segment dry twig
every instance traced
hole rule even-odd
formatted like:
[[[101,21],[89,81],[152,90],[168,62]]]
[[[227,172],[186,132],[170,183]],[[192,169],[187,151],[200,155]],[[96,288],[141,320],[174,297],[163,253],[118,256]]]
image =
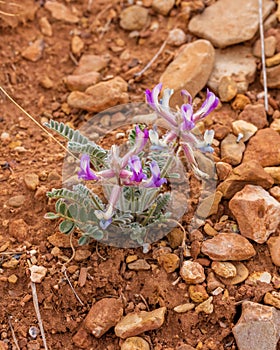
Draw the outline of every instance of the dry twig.
[[[265,110],[268,111],[268,99],[267,80],[266,66],[265,59],[265,50],[264,37],[263,18],[262,4],[262,0],[259,0],[259,21],[260,33],[261,49],[262,69],[263,78],[264,94],[264,100]]]
[[[11,330],[13,340],[15,344],[17,350],[21,350],[20,349],[15,333],[11,322],[11,316],[8,316],[8,320],[9,326]]]

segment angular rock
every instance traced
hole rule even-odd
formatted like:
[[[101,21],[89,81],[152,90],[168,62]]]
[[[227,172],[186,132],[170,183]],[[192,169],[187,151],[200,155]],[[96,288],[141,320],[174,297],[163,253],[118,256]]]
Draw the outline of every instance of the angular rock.
[[[101,56],[89,54],[86,54],[82,56],[76,69],[74,70],[73,75],[81,75],[86,73],[97,72],[101,71],[102,70],[107,67],[109,62],[110,62],[110,58],[107,56]]]
[[[78,75],[70,75],[65,78],[64,81],[69,90],[74,91],[84,91],[90,86],[94,85],[100,81],[101,77],[100,73],[93,71],[91,72],[90,72]]]
[[[186,304],[181,304],[175,307],[174,308],[173,310],[178,313],[184,313],[191,310],[195,308],[195,304],[193,303],[184,303]]]
[[[244,110],[245,107],[251,103],[249,97],[244,95],[245,94],[237,94],[237,95],[231,105],[232,109],[235,110]]]
[[[77,35],[74,35],[71,41],[71,50],[74,55],[80,55],[84,47],[84,43],[82,39]]]
[[[273,198],[269,193],[260,186],[246,185],[241,191],[236,193],[229,203],[229,207],[236,219],[241,233],[243,236],[251,239],[260,244],[265,243],[271,233],[275,232],[280,221],[280,203]]]
[[[215,191],[215,192],[207,197],[206,197],[199,202],[199,204],[197,208],[196,215],[200,217],[201,218],[206,218],[218,212],[218,207],[223,195],[221,191]]]
[[[213,313],[214,309],[213,303],[213,296],[210,296],[208,299],[201,303],[197,306],[196,305],[195,311],[198,313],[203,312],[207,314],[209,314]]]
[[[26,222],[22,219],[18,219],[11,221],[9,224],[9,235],[14,238],[19,242],[22,242],[27,239],[28,235],[28,226]]]
[[[127,315],[120,320],[115,327],[115,335],[123,339],[135,336],[140,334],[144,332],[160,328],[163,324],[165,319],[166,307],[161,307],[161,308],[154,310],[150,312],[143,311],[135,313],[131,313]]]
[[[128,268],[131,270],[139,271],[144,270],[149,270],[151,267],[147,262],[145,259],[139,259],[135,261],[128,264]]]
[[[122,303],[120,299],[110,298],[104,298],[95,303],[91,308],[84,321],[84,325],[87,330],[93,335],[97,338],[99,338],[104,334],[112,327],[113,327],[118,323],[121,318],[123,314],[123,308]]]
[[[28,47],[22,51],[21,56],[30,61],[35,62],[39,60],[42,56],[43,51],[44,47],[44,41],[41,39],[39,39],[34,42]]]
[[[280,64],[280,53],[277,53],[277,54],[271,57],[266,59],[266,66],[268,67],[272,67]]]
[[[280,65],[276,65],[278,66],[271,67],[266,69],[267,77],[267,84],[268,88],[280,88]],[[260,80],[263,85],[263,78],[262,75]]]
[[[280,236],[276,236],[274,237],[270,237],[267,242],[273,264],[280,267]]]
[[[269,192],[278,202],[280,202],[280,186],[275,186],[273,187],[269,190]]]
[[[69,248],[71,247],[70,243],[70,239],[69,236],[64,234],[60,232],[57,232],[52,235],[48,237],[47,238],[48,241],[54,246],[61,248]]]
[[[209,78],[208,83],[209,88],[215,92],[218,92],[219,85],[224,77],[229,77],[236,83],[238,92],[243,94],[248,88],[249,84],[254,81],[257,67],[256,64],[256,60],[253,56],[249,47],[235,46],[236,47],[231,47],[224,50],[215,49],[215,61],[213,70]]]
[[[157,12],[163,15],[168,15],[168,14],[173,7],[175,3],[175,0],[153,0],[152,4],[152,8]]]
[[[274,179],[274,183],[276,184],[280,184],[280,167],[265,167],[264,170]]]
[[[280,165],[280,135],[274,130],[270,128],[264,128],[266,129],[259,130],[249,141],[246,149],[244,155],[243,162],[250,161],[248,160],[254,159],[258,161],[263,167],[276,166]]]
[[[230,164],[223,162],[217,162],[216,165],[216,169],[219,180],[222,181],[224,180],[231,174],[232,170],[232,166]]]
[[[279,133],[280,133],[280,119],[276,119],[270,124],[270,128],[271,128]]]
[[[246,266],[242,263],[238,261],[234,262],[231,263],[235,266],[236,271],[236,275],[234,277],[222,278],[224,277],[219,277],[222,282],[226,285],[235,285],[240,283],[244,281],[248,278],[249,272],[249,271]]]
[[[203,242],[201,248],[202,253],[210,257],[212,260],[223,261],[234,260],[232,261],[245,260],[249,259],[256,254],[255,250],[251,243],[244,237],[239,234],[228,232],[230,233],[220,233],[214,237]]]
[[[30,276],[30,280],[35,283],[41,283],[42,281],[45,277],[47,273],[47,268],[46,268],[43,266],[32,265],[30,268],[31,275]]]
[[[52,27],[47,18],[48,17],[41,17],[39,21],[40,29],[43,35],[51,37],[53,34]]]
[[[258,30],[259,22],[258,1],[254,0],[247,0],[246,4],[241,0],[237,0],[233,1],[229,0],[220,0],[205,9],[203,13],[193,17],[189,23],[188,30],[198,36],[209,40],[214,45],[221,48],[243,42],[252,39]],[[270,0],[263,1],[263,15],[265,19],[274,7],[274,3]]]
[[[230,278],[236,276],[237,273],[236,268],[233,263],[229,262],[214,261],[211,266],[212,270],[219,276],[225,278]]]
[[[242,140],[238,142],[237,143],[237,138],[234,134],[230,134],[226,136],[226,137],[221,143],[221,160],[228,163],[232,165],[239,165],[242,159],[243,153],[245,150],[245,145]]]
[[[84,327],[80,327],[76,334],[74,335],[72,339],[74,344],[78,347],[84,349],[88,349],[91,347],[92,343],[92,337],[88,333]]]
[[[237,137],[240,133],[241,134],[243,135],[242,140],[244,142],[248,141],[257,131],[258,129],[256,126],[251,123],[247,122],[243,120],[237,120],[233,122],[232,121],[232,126],[233,132]]]
[[[223,76],[219,83],[218,89],[218,93],[221,101],[224,102],[228,102],[234,98],[237,94],[238,90],[237,84],[231,77],[227,76]]]
[[[39,178],[37,174],[33,173],[28,173],[24,175],[24,180],[26,187],[30,190],[35,191],[39,184]]]
[[[181,105],[182,103],[181,90],[186,89],[193,97],[205,86],[212,71],[214,64],[215,51],[210,42],[205,40],[198,40],[192,43],[186,45],[182,49],[178,55],[168,66],[163,74],[161,75],[160,80],[163,84],[163,88],[169,88],[174,89],[174,93],[171,98],[170,103],[171,106]]]
[[[129,102],[129,97],[127,91],[127,84],[121,77],[117,77],[113,79],[105,82],[101,82],[93,86],[88,87],[85,92],[75,91],[71,92],[68,97],[67,102],[70,107],[77,108],[85,110],[92,112],[99,112],[114,106],[118,104],[123,104]]]
[[[274,182],[273,178],[266,172],[264,170],[262,166],[257,161],[253,160],[248,161],[243,163],[237,167],[233,169],[232,173],[227,177],[225,181],[220,184],[217,189],[218,191],[222,192],[224,197],[228,199],[232,198],[234,194],[241,190],[245,185],[250,184],[261,186],[266,189],[270,188]]]
[[[138,30],[142,30],[146,25],[148,20],[148,10],[145,8],[141,6],[136,5],[132,5],[123,10],[120,15],[120,26],[124,29],[130,31]]]
[[[159,256],[158,259],[159,264],[163,266],[163,267],[167,273],[171,273],[175,271],[179,266],[180,265],[180,261],[179,257],[175,254],[171,253],[167,253]]]
[[[131,338],[127,338],[121,346],[121,350],[150,350],[150,346],[148,342],[142,338],[138,337],[129,337]]]
[[[208,299],[209,297],[209,296],[204,286],[199,284],[195,285],[191,285],[189,288],[189,295],[191,300],[196,303],[200,303]]]
[[[189,284],[195,284],[202,283],[205,279],[205,275],[203,266],[196,262],[195,262],[188,260],[189,261],[184,261],[181,267],[180,274],[184,281]]]
[[[256,303],[248,301],[244,301],[242,304],[242,313],[240,318],[237,323],[233,328],[233,333],[239,350],[257,349],[260,350],[276,350],[278,341],[280,337],[280,311],[277,311],[274,307],[266,306]]]
[[[79,20],[79,18],[70,11],[70,9],[61,3],[59,3],[55,1],[47,1],[44,6],[47,10],[51,12],[52,17],[57,20],[61,20],[68,23],[77,23]]]
[[[269,36],[264,39],[265,49],[265,57],[270,57],[274,55],[276,48],[277,40],[275,36]],[[261,41],[259,40],[257,40],[254,46],[253,53],[255,56],[261,58]]]
[[[259,129],[261,129],[268,125],[267,117],[265,109],[263,104],[259,104],[253,105],[250,104],[246,105],[243,111],[239,114],[238,119],[239,120],[243,120],[254,125]]]
[[[91,256],[91,251],[87,249],[77,249],[75,252],[74,259],[75,261],[80,262],[81,262],[87,259]]]
[[[280,292],[272,291],[271,293],[269,292],[266,293],[264,297],[264,303],[268,305],[274,306],[275,308],[280,309]]]

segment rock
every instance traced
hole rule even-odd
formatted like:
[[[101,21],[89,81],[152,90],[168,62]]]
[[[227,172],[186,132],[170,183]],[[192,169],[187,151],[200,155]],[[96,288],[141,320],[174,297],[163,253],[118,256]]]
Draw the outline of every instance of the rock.
[[[42,17],[39,19],[39,23],[40,29],[43,35],[51,37],[53,35],[52,28],[52,27],[47,18],[48,17]]]
[[[246,106],[246,105],[250,104],[250,98],[242,94],[238,94],[234,100],[231,105],[234,110],[243,110]]]
[[[182,304],[175,307],[174,308],[173,310],[178,313],[184,313],[191,310],[195,308],[195,304],[193,303],[184,303],[186,304]]]
[[[192,301],[196,303],[200,303],[208,299],[209,297],[209,296],[204,286],[202,285],[196,284],[198,285],[191,285],[189,288],[189,295]]]
[[[170,253],[166,254],[164,254],[159,256],[158,259],[159,264],[164,268],[167,273],[171,273],[175,271],[179,266],[180,265],[180,261],[179,257],[176,254]]]
[[[201,248],[202,253],[208,256],[213,260],[222,261],[226,261],[231,260],[235,261],[240,260],[245,260],[249,259],[255,255],[256,253],[251,243],[244,237],[239,234],[228,232],[230,233],[220,233],[214,237],[203,242]]]
[[[115,327],[115,335],[123,339],[135,336],[147,331],[154,330],[160,328],[163,324],[165,319],[166,307],[162,307],[149,312],[143,311],[139,312],[131,313],[127,315],[120,320]]]
[[[72,339],[74,344],[78,347],[84,349],[89,349],[91,346],[92,345],[92,341],[91,337],[88,333],[84,327],[80,327],[76,334],[74,335]]]
[[[113,327],[118,323],[121,318],[123,314],[123,308],[122,303],[120,299],[112,298],[103,298],[94,304],[91,308],[84,321],[84,325],[87,330],[93,335],[97,338],[99,338],[104,334],[112,327]]]
[[[269,68],[266,69],[267,77],[267,84],[268,88],[280,88],[280,65],[279,65]],[[260,80],[263,85],[263,78],[262,75]]]
[[[205,9],[202,14],[194,16],[189,23],[188,30],[197,36],[211,41],[213,45],[222,48],[252,39],[258,30],[259,22],[258,2],[255,0],[247,0],[245,6],[243,0],[230,1],[232,0],[220,0]],[[263,15],[265,19],[274,7],[273,1],[267,0],[263,2]]]
[[[8,344],[5,342],[0,340],[0,350],[8,350]]]
[[[160,78],[160,80],[163,84],[163,88],[169,88],[174,89],[174,93],[171,97],[170,102],[171,106],[181,105],[182,103],[181,90],[186,89],[193,97],[205,86],[212,71],[214,64],[215,51],[210,42],[203,40],[198,40],[196,41],[185,45],[177,56],[168,66]]]
[[[256,59],[252,55],[250,47],[239,46],[235,46],[223,50],[215,49],[215,61],[213,70],[209,78],[208,83],[209,88],[215,92],[218,92],[221,82],[223,78],[232,79],[236,84],[238,93],[243,93],[247,91],[249,84],[254,81],[257,67],[256,64]]]
[[[30,61],[35,62],[39,60],[42,56],[43,51],[44,47],[44,41],[41,39],[39,39],[34,42],[28,47],[22,51],[21,56]]]
[[[233,132],[237,137],[240,133],[241,134],[243,135],[242,140],[244,142],[248,141],[257,131],[258,129],[254,124],[247,122],[243,120],[237,120],[233,122],[232,121],[232,126]]]
[[[28,173],[24,175],[24,180],[26,187],[30,190],[35,191],[39,184],[39,178],[37,174],[33,173]]]
[[[231,174],[232,170],[232,166],[230,164],[223,162],[217,162],[216,165],[216,169],[219,180],[222,181],[224,180]]]
[[[48,270],[45,267],[41,266],[34,265],[29,268],[29,269],[31,273],[30,278],[32,282],[37,283],[41,283],[42,281],[45,277]]]
[[[64,82],[69,90],[73,91],[77,90],[80,91],[84,91],[90,86],[94,85],[100,81],[101,77],[100,73],[96,72],[92,71],[94,72],[89,72],[84,74],[76,75],[71,75],[67,76],[64,80]]]
[[[18,242],[23,242],[27,239],[28,235],[28,226],[26,222],[22,219],[18,219],[11,221],[9,224],[9,234],[10,236],[15,238]]]
[[[148,21],[148,10],[143,7],[136,5],[132,5],[123,10],[120,15],[120,26],[124,29],[130,31],[139,30],[139,31],[143,29],[146,25]]]
[[[149,270],[151,267],[147,262],[145,259],[139,259],[135,261],[130,263],[127,265],[128,269],[137,271],[144,270]]]
[[[84,47],[84,43],[82,39],[79,36],[75,35],[72,37],[71,44],[71,50],[74,55],[80,55]]]
[[[264,170],[274,179],[274,183],[276,184],[280,184],[280,167],[265,167]]]
[[[8,282],[12,284],[13,284],[17,283],[18,279],[18,277],[14,274],[10,275],[8,278]]]
[[[238,90],[237,83],[229,76],[225,76],[223,77],[222,77],[219,83],[218,89],[218,93],[221,101],[224,102],[228,102],[234,98],[237,94]]]
[[[280,312],[275,309],[274,307],[266,306],[256,303],[248,301],[244,301],[242,304],[242,313],[240,318],[232,330],[239,350],[257,349],[260,350],[276,350],[278,341],[280,337]]]
[[[110,63],[110,59],[108,56],[104,55],[105,56],[100,56],[89,54],[84,54],[79,61],[79,63],[76,69],[74,70],[73,75],[82,75],[88,73],[95,72],[99,72],[108,66],[109,61]]]
[[[224,284],[219,280],[217,278],[214,273],[215,272],[209,271],[207,278],[207,288],[208,292],[212,292],[218,288],[224,288]]]
[[[236,268],[233,263],[230,262],[214,261],[211,266],[212,270],[219,276],[225,278],[230,278],[236,276],[237,273]]]
[[[47,238],[48,241],[54,246],[61,248],[69,248],[71,247],[70,242],[70,238],[69,236],[64,234],[60,232],[57,232],[52,235],[48,237]]]
[[[274,130],[270,128],[266,128],[258,131],[249,141],[246,150],[245,150],[243,162],[250,161],[248,160],[254,159],[258,161],[263,167],[276,166],[280,165],[280,135]]]
[[[18,266],[19,262],[16,258],[11,258],[10,260],[6,261],[3,263],[2,262],[2,267],[5,268],[15,269]]]
[[[43,76],[40,80],[40,82],[39,82],[42,87],[46,89],[50,89],[53,88],[54,84],[54,82],[47,76]]]
[[[67,23],[77,23],[79,20],[79,18],[70,11],[69,8],[62,4],[55,1],[47,1],[44,6],[47,10],[51,12],[52,17],[57,20],[61,20]]]
[[[184,281],[189,284],[197,284],[202,283],[205,279],[204,269],[203,266],[196,262],[195,262],[188,260],[189,261],[184,261],[182,265],[180,270],[180,274]]]
[[[277,40],[275,36],[269,36],[264,39],[265,53],[265,57],[270,57],[274,55],[276,48]],[[261,58],[262,54],[261,53],[261,43],[260,39],[256,41],[256,42],[253,49],[253,54],[257,57]]]
[[[207,235],[212,236],[214,236],[218,234],[218,232],[208,223],[207,222],[204,226],[204,231]]]
[[[206,218],[218,212],[218,207],[223,195],[221,191],[215,191],[215,192],[207,197],[206,197],[199,202],[199,204],[197,208],[196,215],[201,218]]]
[[[246,280],[249,274],[249,272],[246,266],[242,263],[238,261],[234,262],[232,262],[236,270],[236,275],[233,277],[226,278],[220,277],[220,280],[226,285],[235,285],[240,283]]]
[[[233,169],[232,173],[227,177],[225,181],[218,186],[217,190],[222,192],[224,197],[228,199],[232,198],[234,194],[241,190],[245,185],[250,184],[261,186],[266,189],[270,188],[274,182],[273,178],[267,173],[265,171],[258,161],[252,160],[248,160],[237,167]]]
[[[105,82],[101,82],[93,86],[88,87],[85,92],[75,91],[71,92],[68,97],[67,102],[70,107],[77,108],[85,110],[92,112],[99,112],[114,106],[118,104],[124,104],[129,101],[129,97],[127,91],[128,87],[126,82],[120,77],[117,77],[113,79]]]
[[[248,281],[252,284],[252,283],[257,284],[259,282],[263,283],[270,284],[271,282],[272,277],[270,273],[265,271],[264,272],[260,271],[256,272],[254,272],[248,277]]]
[[[280,236],[276,236],[274,237],[270,237],[267,242],[273,264],[280,267]]]
[[[226,136],[226,137],[221,143],[221,160],[228,163],[232,165],[239,165],[242,159],[243,153],[245,150],[245,146],[242,140],[238,142],[236,136],[232,134],[230,134]]]
[[[280,53],[277,53],[277,54],[271,57],[266,59],[266,66],[268,67],[272,67],[280,64]]]
[[[280,221],[280,203],[273,198],[269,193],[260,186],[246,185],[242,190],[236,193],[229,203],[229,207],[236,219],[241,233],[243,236],[251,239],[260,244],[266,242],[271,233],[275,232]]]
[[[79,249],[75,251],[74,260],[77,262],[81,262],[87,259],[91,256],[91,251],[87,249]]]
[[[22,195],[18,195],[16,196],[10,197],[8,201],[7,200],[7,205],[11,207],[18,208],[22,206],[25,202],[26,200],[26,196]]]
[[[239,114],[238,119],[239,120],[243,120],[254,125],[259,129],[261,129],[268,125],[267,117],[265,109],[263,104],[259,104],[253,105],[249,104],[245,106],[243,111]]]
[[[185,344],[183,345],[182,345],[175,349],[178,350],[197,350],[195,348],[189,345]]]
[[[187,37],[185,33],[182,29],[178,28],[174,28],[176,29],[173,29],[169,32],[168,39],[167,43],[170,45],[175,46],[179,46],[183,45],[187,40]]]
[[[52,171],[48,174],[47,179],[49,181],[54,181],[61,180],[61,175],[59,174],[54,170]]]
[[[280,201],[280,186],[276,186],[272,187],[270,190],[269,188],[269,192],[279,203]]]
[[[213,296],[210,296],[207,300],[201,303],[197,306],[196,305],[195,311],[198,313],[203,312],[207,314],[209,314],[213,313],[214,309],[213,303]]]
[[[272,293],[268,292],[266,293],[264,297],[264,303],[268,305],[274,306],[275,308],[280,309],[280,293],[275,291],[270,292]]]
[[[138,337],[129,337],[131,338],[127,338],[121,346],[121,350],[150,350],[150,346],[148,342],[142,338]]]
[[[179,247],[182,243],[184,236],[184,232],[179,228],[174,228],[167,236],[167,238],[171,248],[173,249]]]
[[[270,124],[270,128],[271,128],[279,133],[280,133],[280,119],[276,119]]]
[[[165,16],[170,12],[173,7],[175,3],[175,0],[153,0],[152,4],[152,8],[157,12]]]

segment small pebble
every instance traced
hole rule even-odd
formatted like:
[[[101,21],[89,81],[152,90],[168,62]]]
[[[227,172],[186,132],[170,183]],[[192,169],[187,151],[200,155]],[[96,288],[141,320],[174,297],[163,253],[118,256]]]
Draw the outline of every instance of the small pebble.
[[[147,261],[143,259],[139,259],[135,261],[131,263],[130,263],[127,265],[128,269],[137,271],[144,270],[149,270],[151,266],[146,262]]]
[[[8,278],[8,282],[14,284],[18,281],[18,277],[14,274],[10,275]]]
[[[209,314],[213,313],[214,309],[214,307],[212,303],[213,299],[213,296],[210,296],[208,299],[197,306],[196,305],[195,311],[198,313],[203,312],[207,314]]]
[[[47,268],[40,266],[34,265],[30,267],[31,276],[30,277],[31,281],[35,283],[41,283],[42,281],[45,277],[47,272]]]
[[[186,304],[182,304],[175,307],[174,308],[173,310],[178,313],[184,313],[193,309],[194,309],[195,305],[194,303],[184,303]]]

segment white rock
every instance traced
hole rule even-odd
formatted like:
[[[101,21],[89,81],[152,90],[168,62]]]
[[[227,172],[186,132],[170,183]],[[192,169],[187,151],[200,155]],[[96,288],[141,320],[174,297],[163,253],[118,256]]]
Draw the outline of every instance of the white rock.
[[[235,135],[237,136],[240,134],[242,134],[243,135],[242,140],[244,142],[248,141],[257,131],[259,129],[254,125],[243,120],[237,120],[233,122],[232,123],[232,128]]]
[[[31,281],[35,283],[41,283],[44,278],[45,277],[47,272],[47,268],[40,266],[34,265],[30,267],[31,276],[30,277]]]

